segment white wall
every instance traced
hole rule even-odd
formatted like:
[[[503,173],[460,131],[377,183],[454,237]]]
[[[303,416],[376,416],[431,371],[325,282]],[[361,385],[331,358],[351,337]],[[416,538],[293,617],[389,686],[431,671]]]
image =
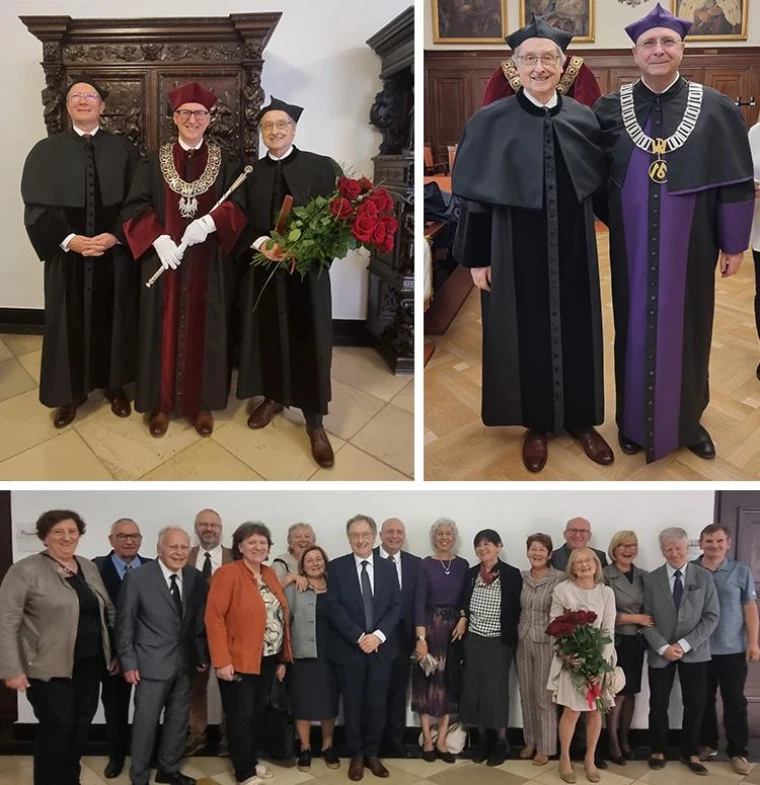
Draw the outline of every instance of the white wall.
[[[655,6],[654,0],[646,0],[639,6],[633,7],[614,0],[592,0],[596,5],[595,42],[578,44],[574,48],[631,48],[631,42],[624,30],[625,25],[642,17]],[[760,8],[755,0],[747,0],[749,4],[748,31],[748,39],[744,41],[707,42],[697,41],[692,45],[701,47],[746,46],[760,46]],[[432,12],[432,0],[417,0],[425,3],[424,49],[477,49],[498,51],[507,45],[442,45],[433,43]],[[507,30],[511,32],[520,27],[519,0],[507,0]],[[661,0],[664,9],[671,9],[669,0]]]
[[[18,15],[68,15],[73,18],[205,16],[282,10],[282,17],[264,53],[262,84],[268,99],[269,94],[305,107],[295,142],[303,148],[328,155],[361,173],[372,174],[371,157],[377,153],[382,136],[370,127],[368,118],[372,100],[381,87],[378,75],[381,60],[364,42],[407,7],[412,0],[349,0],[278,0],[270,3],[230,0],[218,6],[205,0],[134,0],[127,3],[104,0],[94,4],[88,0],[5,0],[0,6],[0,29],[5,30],[0,54],[6,115],[0,127],[0,147],[3,156],[0,183],[0,234],[3,252],[0,267],[0,307],[43,308],[43,266],[37,261],[23,228],[19,185],[24,158],[34,143],[45,135],[40,92],[44,85],[41,44],[18,19]],[[367,266],[366,252],[357,252],[332,267],[333,315],[335,319],[362,319],[366,318]]]
[[[639,566],[652,570],[661,563],[656,536],[661,529],[673,525],[683,526],[694,539],[705,525],[713,521],[714,491],[586,491],[582,490],[496,491],[427,490],[423,491],[302,491],[297,493],[278,491],[211,491],[189,490],[149,491],[55,491],[11,492],[14,533],[14,559],[23,557],[16,534],[21,526],[28,531],[42,511],[53,508],[73,509],[81,514],[89,527],[78,552],[89,557],[108,552],[107,531],[113,519],[132,516],[140,525],[145,538],[143,551],[150,556],[155,549],[155,536],[162,525],[177,524],[191,531],[195,513],[206,506],[216,509],[222,517],[227,545],[236,525],[246,520],[262,520],[270,526],[275,543],[272,556],[284,551],[287,526],[298,520],[312,523],[319,541],[332,557],[348,552],[344,523],[357,512],[373,516],[379,524],[388,517],[399,517],[405,521],[408,534],[407,550],[424,556],[430,552],[428,533],[430,525],[441,515],[457,521],[464,543],[460,553],[474,563],[472,538],[479,529],[495,528],[503,538],[505,560],[525,570],[524,545],[527,535],[540,530],[551,535],[557,548],[562,542],[564,523],[578,514],[591,520],[594,536],[591,544],[605,550],[612,534],[621,529],[637,530],[640,542]],[[647,727],[647,681],[637,705],[634,727]],[[513,701],[510,714],[510,727],[521,727],[521,715],[513,670]],[[36,721],[24,697],[19,701],[19,722]],[[672,727],[680,726],[679,698],[675,693],[671,713]],[[37,540],[27,540],[34,551],[41,549]],[[417,717],[409,714],[409,724],[417,723]]]

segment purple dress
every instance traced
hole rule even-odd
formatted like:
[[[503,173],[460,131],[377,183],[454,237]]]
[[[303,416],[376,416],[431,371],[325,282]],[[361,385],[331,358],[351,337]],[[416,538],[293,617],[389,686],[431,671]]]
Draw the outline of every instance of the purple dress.
[[[417,579],[415,601],[415,626],[425,626],[429,654],[445,663],[452,632],[460,616],[463,592],[469,566],[465,558],[457,557],[443,561],[427,557],[422,560]],[[456,705],[447,691],[445,671],[437,670],[427,678],[419,666],[415,665],[413,669],[412,686],[412,711],[437,717],[453,713]]]

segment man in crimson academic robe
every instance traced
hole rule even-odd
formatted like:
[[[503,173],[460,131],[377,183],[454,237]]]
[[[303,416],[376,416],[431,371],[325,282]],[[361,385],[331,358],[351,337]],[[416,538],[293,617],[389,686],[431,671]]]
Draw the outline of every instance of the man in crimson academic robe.
[[[658,3],[649,14],[625,28],[635,45],[632,52],[642,78],[600,99],[594,109],[602,128],[602,143],[611,164],[608,200],[615,336],[616,416],[621,447],[627,455],[644,450],[649,463],[684,445],[703,459],[715,458],[715,445],[700,420],[709,400],[708,370],[715,297],[715,267],[718,262],[723,278],[737,273],[749,242],[754,203],[753,168],[745,123],[736,106],[727,97],[708,87],[682,79],[678,71],[691,23],[669,13]]]
[[[138,277],[129,252],[118,243],[122,224],[117,220],[141,154],[126,137],[111,134],[99,126],[107,92],[86,75],[75,78],[64,99],[72,128],[38,142],[26,158],[21,182],[25,229],[40,260],[44,261],[45,320],[40,375],[40,401],[46,406],[55,407],[54,426],[62,429],[73,421],[77,411],[92,390],[103,387],[115,416],[128,417],[132,409],[122,387],[134,381],[136,360]]]
[[[302,409],[314,459],[324,469],[334,466],[334,454],[322,422],[331,396],[332,321],[330,280],[328,269],[309,270],[304,277],[280,267],[272,276],[269,268],[253,266],[246,272],[243,285],[242,333],[237,395],[240,399],[263,395],[264,399],[250,415],[247,425],[253,429],[265,428],[286,405]],[[331,158],[296,148],[293,143],[302,108],[271,97],[269,104],[262,108],[258,116],[259,130],[268,152],[258,163],[247,182],[250,227],[247,234],[255,247],[276,263],[284,253],[275,245],[271,250],[267,246],[285,196],[292,195],[294,206],[304,206],[317,196],[325,196],[334,191],[340,168]]]
[[[139,350],[135,409],[150,413],[149,431],[156,439],[165,435],[171,414],[190,418],[200,436],[210,436],[214,424],[212,411],[226,408],[230,386],[231,368],[228,346],[228,327],[233,297],[231,252],[246,223],[239,190],[217,208],[209,212],[242,170],[238,160],[205,137],[216,96],[197,82],[189,82],[168,93],[179,138],[162,146],[157,153],[146,158],[138,169],[123,212],[125,236],[135,259],[140,261],[143,284],[161,267],[165,271],[151,288],[141,287]]]

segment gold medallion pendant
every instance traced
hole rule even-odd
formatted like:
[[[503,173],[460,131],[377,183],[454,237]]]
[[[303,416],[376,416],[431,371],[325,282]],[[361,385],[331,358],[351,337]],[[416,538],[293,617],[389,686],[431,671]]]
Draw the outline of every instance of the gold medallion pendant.
[[[649,176],[652,181],[659,184],[667,183],[667,162],[661,157],[666,151],[666,139],[657,138],[652,140],[652,147],[651,152],[658,156],[656,160],[652,162],[649,168]]]

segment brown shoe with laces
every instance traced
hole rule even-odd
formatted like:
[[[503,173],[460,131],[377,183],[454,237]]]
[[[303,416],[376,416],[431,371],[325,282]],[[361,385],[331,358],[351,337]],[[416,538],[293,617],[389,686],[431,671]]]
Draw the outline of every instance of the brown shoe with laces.
[[[266,427],[274,418],[277,414],[282,412],[284,407],[272,400],[267,398],[252,412],[247,421],[248,427],[252,429],[260,429]]]
[[[334,465],[334,454],[325,429],[321,427],[320,428],[312,429],[307,426],[306,430],[309,436],[311,443],[311,452],[314,459],[322,468],[332,468]]]

